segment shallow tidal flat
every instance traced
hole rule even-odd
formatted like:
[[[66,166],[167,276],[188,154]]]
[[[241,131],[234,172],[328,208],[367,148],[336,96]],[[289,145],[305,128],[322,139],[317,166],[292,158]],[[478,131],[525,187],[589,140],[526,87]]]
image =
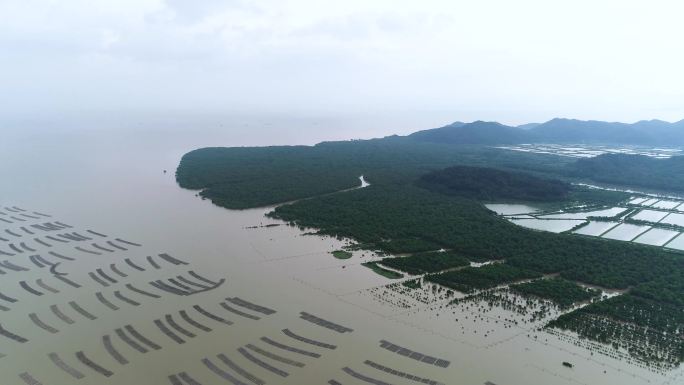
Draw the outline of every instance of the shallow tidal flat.
[[[630,365],[620,359],[593,353],[586,346],[582,346],[579,339],[571,333],[567,334],[538,329],[559,313],[555,310],[532,322],[529,314],[523,315],[504,306],[491,303],[484,299],[448,305],[450,301],[439,301],[389,317],[393,320],[427,330],[438,335],[455,346],[467,347],[473,359],[491,360],[501,356],[501,370],[490,371],[490,381],[498,385],[512,382],[501,373],[514,370],[519,360],[526,362],[523,366],[531,379],[544,378],[549,384],[564,383],[578,383],[593,384],[600,383],[607,376],[618,375],[622,384],[639,384],[652,379],[653,374],[648,370]],[[573,363],[574,367],[570,373],[558,363],[564,361]]]
[[[227,378],[257,378],[267,383],[298,384],[324,383],[330,380],[351,384],[356,375],[391,384],[411,384],[405,378],[377,369],[386,367],[403,374],[448,384],[454,378],[468,383],[547,384],[568,375],[560,363],[571,360],[577,366],[570,375],[586,382],[602,368],[617,368],[604,378],[626,384],[636,384],[650,372],[637,370],[612,358],[585,358],[586,352],[545,333],[533,333],[533,326],[543,322],[523,323],[526,318],[502,308],[490,308],[486,303],[446,306],[459,294],[447,295],[446,290],[434,291],[428,286],[405,293],[396,290],[399,285],[359,265],[377,257],[365,251],[355,251],[349,260],[338,260],[329,253],[346,245],[348,241],[308,235],[290,226],[247,228],[246,224],[277,221],[263,219],[263,210],[242,215],[237,239],[245,240],[239,261],[166,250],[162,251],[142,238],[129,239],[142,246],[114,243],[128,250],[116,249],[96,255],[76,249],[76,244],[91,244],[92,240],[74,241],[52,245],[51,251],[75,259],[55,268],[82,287],[59,286],[48,279],[50,270],[34,263],[36,276],[16,276],[32,284],[38,277],[61,292],[37,296],[3,280],[2,292],[23,301],[30,299],[39,322],[25,322],[26,314],[15,308],[8,312],[2,327],[29,339],[0,360],[4,373],[15,373],[7,383],[22,384],[30,377],[42,383],[71,383],[76,372],[101,384],[172,384],[175,379],[190,378],[202,384],[225,383]],[[173,285],[172,278],[180,276],[198,285],[207,284],[187,274],[188,268],[214,283],[223,277],[227,283],[198,295],[182,296],[149,285],[156,280]],[[426,355],[450,361],[446,368],[423,363],[381,347],[384,340]],[[75,300],[85,313],[97,318],[92,321],[67,304]],[[322,325],[331,324],[352,328],[352,332],[341,333]],[[518,367],[528,367],[535,375],[512,376]],[[116,239],[115,232],[98,228],[103,240]],[[75,231],[84,236],[88,228],[69,221]],[[73,325],[49,309],[55,303]],[[334,350],[311,345],[313,341],[336,346]],[[490,360],[502,361],[500,369],[491,371]],[[313,315],[316,322],[301,318],[301,310]],[[310,342],[304,342],[282,332],[286,329]],[[30,242],[40,254],[49,249]],[[276,311],[260,313],[261,306]],[[278,348],[267,340],[294,350]],[[233,255],[228,247],[219,253]],[[316,358],[293,350],[317,354]],[[47,257],[47,262],[56,262],[59,258]],[[178,290],[189,284],[179,281]],[[286,289],[289,296],[279,295]]]
[[[335,287],[319,288],[312,278],[319,277],[318,271],[335,268],[338,273],[345,272],[329,254],[330,250],[342,247],[344,242],[328,238],[309,236],[294,228],[242,229],[242,235],[255,252],[246,260],[224,264],[194,256],[158,251],[156,247],[138,239],[118,238],[108,231],[92,230],[72,222],[63,225],[51,217],[35,223],[27,219],[17,229],[9,228],[7,234],[23,242],[43,257],[28,258],[25,250],[4,257],[15,260],[5,277],[0,286],[3,308],[1,369],[4,384],[32,384],[73,383],[76,379],[101,384],[248,383],[315,384],[335,380],[347,384],[355,376],[385,383],[402,383],[403,377],[386,373],[385,368],[404,370],[403,374],[424,378],[444,384],[451,375],[446,367],[424,364],[398,354],[385,355],[380,336],[375,340],[354,337],[361,325],[357,307],[336,301],[335,308],[319,307],[330,301],[327,292]],[[382,332],[383,336],[436,356],[449,356],[448,351],[422,344],[430,339],[419,338],[419,342],[403,340],[396,332]],[[352,269],[356,261],[347,275],[329,274],[324,282],[349,282],[350,278],[368,272],[368,285],[384,284],[384,279],[365,268]],[[315,269],[298,277],[282,274],[282,261],[297,261]],[[295,253],[276,258],[278,248],[286,245]],[[39,243],[48,234],[65,242]],[[380,329],[376,322],[369,322],[363,334]],[[279,296],[283,283],[293,298]],[[262,220],[263,212],[254,212],[251,220]],[[59,236],[75,230],[81,237]],[[254,277],[260,277],[262,283],[254,287]],[[100,249],[93,245],[111,245]],[[305,292],[308,301],[300,300]]]

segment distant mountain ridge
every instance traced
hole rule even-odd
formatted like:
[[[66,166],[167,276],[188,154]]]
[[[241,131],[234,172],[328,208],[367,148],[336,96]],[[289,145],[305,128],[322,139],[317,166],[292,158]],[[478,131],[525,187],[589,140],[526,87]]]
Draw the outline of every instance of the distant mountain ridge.
[[[498,144],[511,144],[524,142],[527,134],[521,129],[504,125],[497,122],[476,121],[471,123],[456,122],[444,127],[434,129],[419,131],[409,135],[410,138],[421,141],[447,143],[470,144],[487,144],[496,142]]]
[[[585,121],[572,119],[556,118],[541,124],[533,123],[513,127],[496,122],[477,121],[470,123],[456,122],[440,128],[419,131],[409,135],[409,139],[419,141],[428,142],[462,144],[491,144],[550,143],[622,144],[633,145],[684,145],[684,120],[673,123],[657,120],[643,120],[632,124],[615,122],[593,121]]]

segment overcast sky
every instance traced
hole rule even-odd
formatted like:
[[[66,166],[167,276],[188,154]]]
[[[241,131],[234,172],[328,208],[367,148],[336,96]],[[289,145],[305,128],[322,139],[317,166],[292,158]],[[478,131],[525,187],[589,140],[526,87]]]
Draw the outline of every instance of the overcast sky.
[[[336,0],[109,0],[0,0],[0,122],[85,116],[93,117],[130,114],[203,116],[218,115],[357,116],[396,116],[414,121],[497,120],[511,124],[548,120],[556,116],[621,121],[657,118],[672,121],[684,119],[684,6],[681,1],[577,0],[569,1],[535,0]]]

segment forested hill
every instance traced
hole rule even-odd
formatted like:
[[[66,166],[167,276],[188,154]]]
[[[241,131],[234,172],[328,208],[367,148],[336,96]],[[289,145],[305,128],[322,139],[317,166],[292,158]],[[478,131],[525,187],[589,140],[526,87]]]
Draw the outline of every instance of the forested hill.
[[[641,155],[605,154],[593,158],[581,159],[568,166],[567,174],[571,176],[590,179],[598,182],[629,186],[634,186],[669,191],[684,192],[684,156],[677,156],[666,159],[658,159]]]
[[[455,195],[473,199],[488,201],[499,200],[550,201],[559,201],[566,197],[570,190],[570,184],[556,180],[539,178],[528,174],[504,171],[490,168],[462,166],[454,166],[442,170],[431,172],[422,176],[417,182],[418,186],[437,192],[449,195]]]
[[[655,145],[684,145],[684,120],[675,123],[671,123],[657,120],[642,121],[631,124],[613,122],[593,121],[586,121],[557,118],[541,124],[527,124],[516,127],[508,126],[495,122],[488,122],[478,121],[470,123],[457,122],[443,127],[420,131],[408,136],[409,139],[417,141],[459,144],[485,144],[489,145],[523,143],[583,143],[606,144]]]
[[[495,122],[476,121],[472,123],[465,123],[457,122],[444,127],[434,129],[419,131],[408,136],[412,140],[427,142],[442,143],[467,144],[512,144],[525,142],[529,136],[529,131],[515,127],[511,127]]]

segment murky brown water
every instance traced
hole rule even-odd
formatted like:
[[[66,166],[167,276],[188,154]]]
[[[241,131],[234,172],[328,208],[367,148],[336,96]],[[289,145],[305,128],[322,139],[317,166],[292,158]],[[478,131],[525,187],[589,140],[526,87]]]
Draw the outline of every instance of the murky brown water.
[[[5,269],[7,273],[0,276],[0,292],[18,299],[16,303],[1,302],[11,310],[0,312],[1,326],[30,340],[22,344],[0,336],[0,372],[3,384],[24,384],[17,375],[27,372],[44,384],[170,384],[168,376],[185,371],[204,385],[230,383],[210,371],[200,360],[207,358],[245,383],[249,383],[215,358],[220,352],[265,382],[273,384],[324,384],[333,378],[343,384],[364,383],[341,370],[345,367],[390,384],[418,384],[364,364],[368,360],[400,371],[448,384],[484,384],[487,380],[499,385],[679,383],[682,379],[682,370],[662,375],[601,355],[596,355],[543,332],[536,340],[527,336],[532,325],[507,326],[477,318],[460,309],[446,310],[414,301],[412,311],[379,300],[368,290],[390,282],[358,264],[372,257],[358,252],[351,260],[337,260],[327,253],[340,247],[343,241],[303,235],[299,230],[285,226],[251,229],[246,227],[277,223],[262,216],[268,209],[230,211],[216,207],[176,185],[172,174],[182,153],[203,145],[242,145],[246,139],[217,132],[163,133],[97,132],[43,133],[7,133],[0,144],[0,171],[3,176],[0,205],[51,214],[50,218],[0,223],[0,236],[14,243],[24,241],[37,250],[0,258],[31,269],[18,272]],[[189,269],[213,280],[224,278],[228,281],[217,289],[188,296],[179,296],[153,288],[148,282],[187,274]],[[53,242],[50,249],[32,240],[68,230],[45,232],[29,225],[57,220],[75,227],[71,230],[94,238],[90,241]],[[252,353],[261,360],[290,374],[284,378],[255,365],[236,350],[248,343],[306,365],[299,368]],[[115,330],[129,324],[162,348],[141,354],[116,337]],[[219,305],[228,297],[238,297],[278,311],[270,316],[230,305],[262,318],[254,320],[230,313]],[[452,362],[446,369],[420,362],[380,348],[380,339]],[[37,254],[57,263],[50,250],[76,259],[62,262],[57,270],[82,286],[77,289],[55,279],[46,267],[38,268],[27,256]],[[153,321],[168,314],[196,336],[179,345],[163,334]],[[94,250],[92,242],[110,248],[105,242],[118,237],[142,244],[141,248],[117,243],[129,249],[92,255],[74,249],[75,245]],[[338,333],[298,318],[302,310],[353,329],[352,333]],[[281,350],[259,341],[264,336],[291,346],[322,354],[319,359]],[[296,341],[280,332],[285,328],[309,338],[337,345],[334,351]],[[52,363],[47,354],[54,352],[86,377],[78,381]],[[79,351],[114,374],[107,378],[84,365],[75,357]],[[114,346],[130,363],[120,364],[105,350],[101,337],[111,335]],[[235,323],[229,326],[203,317],[192,308],[196,304]],[[100,268],[117,281],[104,288],[87,274]],[[193,327],[178,316],[182,309],[213,331],[206,332]],[[53,334],[35,325],[27,316],[32,313],[59,331]],[[165,252],[191,264],[175,266],[156,256]],[[145,297],[127,290],[126,283],[157,294],[162,298]],[[72,300],[98,318],[91,321],[69,307]],[[49,308],[54,304],[75,322],[71,325],[59,319]],[[37,234],[14,239],[5,229],[20,233],[23,225]],[[95,295],[99,291],[120,309],[115,311],[102,304]],[[22,280],[46,294],[39,296],[29,293],[18,285]],[[114,297],[115,290],[140,303],[137,307]],[[60,292],[50,293],[34,284],[38,278]],[[147,270],[139,272],[125,263],[126,257]],[[153,268],[145,258],[153,255],[161,268]],[[111,272],[111,263],[128,276],[120,277]],[[102,239],[87,233],[88,228],[109,236]],[[575,363],[573,370],[562,367],[563,360]],[[8,242],[0,241],[0,249],[9,251]],[[492,329],[487,337],[475,332]],[[19,214],[0,209],[13,217]]]

